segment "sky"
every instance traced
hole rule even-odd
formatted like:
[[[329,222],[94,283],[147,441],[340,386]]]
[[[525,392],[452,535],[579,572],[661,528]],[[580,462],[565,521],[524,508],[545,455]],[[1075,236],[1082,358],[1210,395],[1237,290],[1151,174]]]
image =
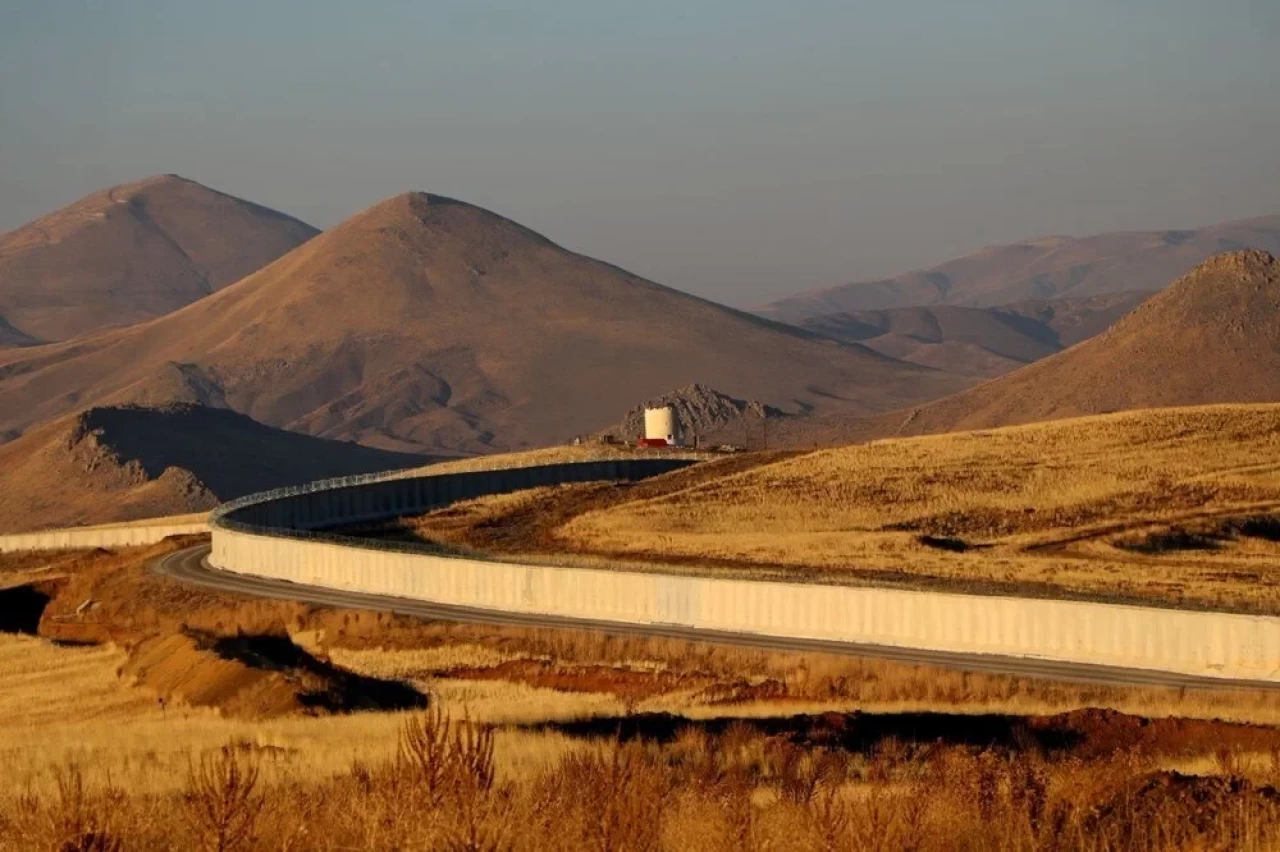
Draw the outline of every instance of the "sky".
[[[497,2],[493,0],[200,0],[0,0],[0,230],[10,229],[102,187],[169,171],[327,227],[387,196],[414,189],[454,196],[506,215],[562,244],[665,284],[743,308],[800,290],[927,267],[976,248],[1044,235],[1193,226],[1280,212],[1280,3],[1275,0],[696,0]]]

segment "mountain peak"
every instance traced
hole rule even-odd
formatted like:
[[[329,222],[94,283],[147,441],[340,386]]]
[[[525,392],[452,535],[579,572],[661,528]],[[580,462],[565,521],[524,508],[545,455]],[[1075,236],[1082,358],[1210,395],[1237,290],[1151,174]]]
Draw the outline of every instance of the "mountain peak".
[[[1205,260],[1189,272],[1185,278],[1192,278],[1212,274],[1216,275],[1229,274],[1244,276],[1263,276],[1274,275],[1280,266],[1275,257],[1269,252],[1257,249],[1244,249],[1217,254]]]
[[[159,174],[100,190],[0,237],[0,317],[30,340],[57,341],[111,327],[138,323],[173,311],[247,276],[319,233],[296,219],[212,189],[176,174]]]
[[[1266,250],[1239,250],[1210,257],[1096,337],[978,387],[922,407],[908,419],[910,432],[930,432],[989,427],[1129,409],[1223,403],[1272,402],[1280,398],[1280,263]]]
[[[865,349],[778,326],[660,285],[560,247],[507,218],[460,201],[417,191],[388,198],[340,224],[275,263],[169,316],[96,338],[59,361],[31,365],[41,376],[19,375],[12,355],[0,380],[0,429],[22,429],[75,406],[177,397],[223,405],[265,423],[311,434],[360,440],[383,447],[471,452],[536,446],[583,434],[656,394],[695,381],[786,410],[860,414],[889,410],[967,384],[967,380],[890,359]]]
[[[385,199],[354,215],[329,231],[324,238],[346,243],[351,232],[376,232],[380,238],[389,238],[424,251],[428,244],[440,244],[442,238],[446,243],[469,244],[482,252],[504,254],[512,251],[517,244],[527,242],[545,246],[553,244],[548,238],[498,213],[456,198],[419,191],[408,191]]]

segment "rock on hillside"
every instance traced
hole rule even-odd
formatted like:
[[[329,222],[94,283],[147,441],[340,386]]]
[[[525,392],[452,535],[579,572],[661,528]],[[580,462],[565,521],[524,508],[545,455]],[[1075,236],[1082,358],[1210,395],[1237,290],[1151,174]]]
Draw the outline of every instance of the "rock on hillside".
[[[243,494],[327,477],[421,465],[429,459],[295,434],[267,427],[234,412],[184,404],[159,407],[132,406],[93,408],[35,430],[0,447],[0,531],[113,522],[205,510]]]
[[[1221,254],[1206,261],[1164,291],[1149,299],[1102,334],[1060,353],[969,390],[904,413],[878,418],[880,433],[909,434],[983,428],[1129,409],[1231,402],[1266,402],[1280,400],[1280,263],[1267,252],[1251,250]]]
[[[1051,237],[1009,245],[989,247],[930,269],[879,280],[852,283],[805,292],[763,306],[756,312],[773,319],[794,322],[825,314],[939,304],[988,307],[1029,300],[1055,299],[1141,290],[1158,290],[1213,254],[1251,248],[1280,253],[1280,216],[1272,216],[1189,230],[1106,233],[1086,238]]]
[[[596,430],[639,401],[695,380],[793,412],[810,409],[857,416],[937,398],[970,382],[685,295],[567,250],[510,220],[456,200],[411,192],[389,199],[314,238],[264,269],[175,313],[145,324],[50,346],[0,351],[0,432],[15,432],[85,406],[161,400],[169,396],[221,405],[277,427],[388,448],[436,452],[482,452],[552,444]]]
[[[314,236],[317,229],[283,214],[227,195],[175,175],[162,175],[100,191],[8,233],[0,234],[0,315],[31,340],[56,341],[114,326],[125,325],[164,315],[252,273]]]
[[[632,409],[622,422],[601,432],[631,442],[644,435],[644,410],[651,407],[672,406],[675,410],[685,440],[690,443],[694,436],[708,440],[715,440],[728,431],[731,424],[744,420],[780,419],[787,416],[782,410],[755,400],[738,399],[699,384],[693,384],[654,398]]]

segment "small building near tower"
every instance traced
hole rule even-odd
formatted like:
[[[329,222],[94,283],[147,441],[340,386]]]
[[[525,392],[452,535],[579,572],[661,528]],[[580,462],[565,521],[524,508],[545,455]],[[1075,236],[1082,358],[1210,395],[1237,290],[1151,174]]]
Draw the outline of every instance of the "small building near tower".
[[[681,438],[678,420],[674,406],[664,406],[644,409],[644,435],[640,442],[640,446],[653,447],[670,446],[675,447],[681,445]]]

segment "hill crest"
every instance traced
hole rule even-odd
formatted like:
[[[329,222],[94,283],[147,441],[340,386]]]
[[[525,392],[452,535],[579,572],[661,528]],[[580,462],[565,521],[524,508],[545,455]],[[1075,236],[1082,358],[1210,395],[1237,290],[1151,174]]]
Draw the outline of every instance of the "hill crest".
[[[944,304],[984,308],[1031,300],[1056,299],[1162,288],[1213,254],[1250,248],[1280,253],[1280,215],[1242,220],[1186,230],[1109,232],[1081,238],[1052,237],[987,247],[928,269],[912,271],[895,276],[813,289],[759,307],[757,314],[794,323],[825,314]]]
[[[1242,250],[1212,257],[1128,314],[1103,333],[1053,356],[968,390],[912,410],[895,429],[890,415],[879,420],[881,433],[914,434],[984,428],[1131,409],[1227,403],[1280,401],[1280,263],[1268,251]]]
[[[22,334],[39,341],[57,341],[163,315],[222,288],[269,263],[319,233],[316,229],[284,214],[220,192],[177,175],[160,175],[100,190],[0,236],[0,315]]]
[[[186,403],[160,406],[103,406],[91,408],[42,426],[0,448],[0,530],[11,531],[49,526],[74,526],[201,511],[243,494],[327,477],[422,465],[429,459],[294,434],[267,427],[236,413]]]
[[[692,297],[571,251],[500,215],[455,199],[409,192],[376,204],[229,287],[155,321],[59,346],[0,352],[0,430],[18,430],[66,412],[71,398],[79,405],[163,400],[169,393],[225,405],[263,423],[330,438],[348,438],[389,449],[465,453],[529,448],[597,431],[641,401],[694,381],[795,413],[816,409],[866,415],[933,398],[970,382]]]

